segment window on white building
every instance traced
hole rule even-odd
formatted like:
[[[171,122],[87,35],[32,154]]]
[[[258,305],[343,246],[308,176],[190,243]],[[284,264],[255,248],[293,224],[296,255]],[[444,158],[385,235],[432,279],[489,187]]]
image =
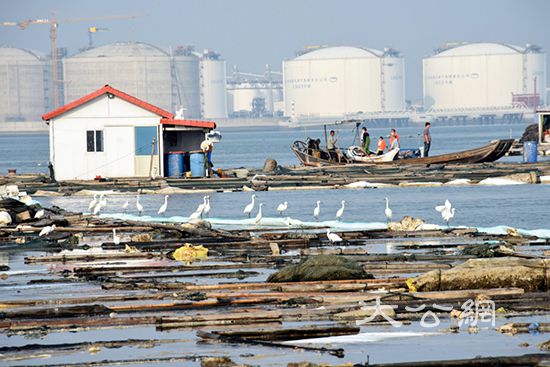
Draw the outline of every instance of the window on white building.
[[[87,148],[87,152],[102,152],[104,151],[103,142],[103,130],[88,130],[87,132],[86,130]]]

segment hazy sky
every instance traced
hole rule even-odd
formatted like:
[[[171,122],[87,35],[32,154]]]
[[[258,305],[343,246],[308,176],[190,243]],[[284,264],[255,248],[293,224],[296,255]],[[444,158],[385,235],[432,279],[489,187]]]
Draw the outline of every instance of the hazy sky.
[[[284,0],[272,1],[250,0],[200,0],[195,1],[159,0],[155,1],[141,0],[0,0],[0,21],[19,21],[31,18],[48,18],[53,10],[59,18],[77,18],[116,15],[140,15],[139,18],[128,20],[100,20],[63,24],[59,26],[58,47],[68,47],[71,54],[88,43],[87,30],[88,26],[107,27],[110,31],[96,34],[96,44],[103,44],[118,41],[143,41],[162,47],[191,44],[198,50],[210,48],[220,52],[227,61],[228,74],[235,63],[241,71],[262,73],[265,64],[271,64],[273,70],[281,70],[282,59],[292,57],[295,51],[306,45],[343,45],[362,46],[381,49],[385,47],[397,48],[405,56],[407,99],[419,99],[422,93],[421,60],[441,43],[461,41],[475,42],[484,41],[518,44],[535,43],[550,51],[550,0],[378,0]],[[15,27],[0,27],[0,44],[26,48],[44,52],[49,52],[49,34],[47,25],[32,25],[23,31]]]

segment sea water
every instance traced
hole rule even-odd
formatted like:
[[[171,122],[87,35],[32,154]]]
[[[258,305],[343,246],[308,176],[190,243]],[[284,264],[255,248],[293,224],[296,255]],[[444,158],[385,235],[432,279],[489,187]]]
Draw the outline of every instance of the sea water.
[[[223,137],[220,143],[215,144],[213,159],[216,168],[233,168],[238,167],[261,168],[266,158],[272,158],[282,165],[294,165],[299,163],[289,147],[296,140],[305,141],[308,137],[319,138],[324,142],[324,127],[289,128],[280,126],[265,126],[263,127],[230,127],[221,129]],[[48,173],[47,166],[49,158],[49,141],[47,132],[39,133],[0,133],[0,175],[5,175],[9,168],[17,169],[17,173]],[[433,126],[431,130],[433,140],[430,154],[433,155],[468,149],[484,145],[495,139],[519,138],[527,124],[505,125]],[[403,127],[397,129],[400,136],[402,148],[417,148],[421,146],[423,129],[420,125],[416,127]],[[333,127],[337,133],[338,145],[342,148],[357,144],[358,135],[354,125],[339,125]],[[388,137],[390,128],[371,128],[370,132],[373,150],[379,136]],[[522,157],[503,157],[501,161],[520,161]],[[332,128],[327,125],[327,131]]]

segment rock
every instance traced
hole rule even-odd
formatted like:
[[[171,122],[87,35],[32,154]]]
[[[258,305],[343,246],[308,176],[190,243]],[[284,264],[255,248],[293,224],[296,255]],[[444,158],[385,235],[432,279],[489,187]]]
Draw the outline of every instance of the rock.
[[[335,255],[319,255],[315,256],[310,256],[296,265],[290,265],[285,267],[279,271],[269,276],[267,282],[293,282],[310,281],[333,280],[368,279],[373,279],[372,275],[365,272],[361,265],[354,261]]]
[[[407,280],[410,291],[436,291],[482,289],[499,288],[522,288],[526,292],[547,292],[550,281],[550,274],[547,270],[550,266],[550,259],[525,259],[513,257],[499,257],[483,259],[471,259],[448,270],[435,270]]]
[[[131,241],[134,242],[150,242],[152,241],[152,237],[150,234],[146,233],[139,233],[141,234],[137,234],[131,237]]]
[[[278,165],[277,161],[271,158],[267,158],[265,162],[263,167],[262,172],[267,173],[271,173],[276,171]]]
[[[228,357],[205,357],[201,359],[201,367],[232,367],[237,365]]]
[[[414,231],[421,230],[423,225],[425,224],[424,220],[418,218],[414,218],[409,216],[405,216],[400,222],[390,222],[388,225],[388,230],[393,231]]]
[[[12,218],[10,214],[6,211],[0,211],[0,227],[10,225],[12,222]]]
[[[550,340],[547,341],[539,345],[539,348],[544,351],[550,351]]]

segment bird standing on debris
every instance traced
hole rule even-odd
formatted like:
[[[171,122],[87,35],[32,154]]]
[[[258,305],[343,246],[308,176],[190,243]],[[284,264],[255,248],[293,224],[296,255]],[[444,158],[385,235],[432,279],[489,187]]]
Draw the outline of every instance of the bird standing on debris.
[[[321,201],[317,201],[316,204],[317,204],[314,210],[313,215],[316,219],[318,221],[319,221],[320,213],[320,205]]]
[[[336,215],[336,219],[339,221],[341,221],[342,218],[344,213],[345,207],[345,200],[342,200],[341,204],[342,204],[341,208],[337,211]]]
[[[194,212],[190,215],[190,219],[195,219],[202,218],[203,213],[206,206],[207,200],[208,202],[207,196],[204,196],[203,199],[203,203],[200,204]]]
[[[113,228],[112,233],[113,231],[113,242],[115,245],[119,245],[121,241],[120,235],[119,237],[116,233],[116,229]]]
[[[106,195],[102,194],[101,197],[102,199],[100,200],[101,206],[102,209],[106,207],[107,205],[107,200]]]
[[[278,211],[280,215],[284,215],[282,214],[287,210],[288,206],[288,202],[286,200],[284,203],[280,203],[277,208],[276,210]]]
[[[243,213],[247,215],[248,215],[249,219],[252,211],[253,211],[255,204],[255,200],[256,196],[254,193],[251,198],[251,203],[250,203],[244,208]]]
[[[39,237],[46,236],[48,235],[56,229],[56,225],[54,224],[50,226],[43,227],[39,234]]]
[[[262,219],[262,206],[265,204],[261,203],[259,205],[259,209],[257,214],[255,218],[255,224],[260,224],[260,223]]]
[[[140,202],[140,196],[138,193],[136,200],[136,208],[138,212],[138,214],[140,217],[142,213],[144,208],[143,209],[143,205]]]
[[[385,197],[386,207],[384,212],[387,219],[387,222],[390,222],[392,220],[392,216],[393,214],[392,210],[389,206],[389,201],[387,197]]]
[[[36,219],[40,219],[44,217],[45,213],[44,209],[41,209],[35,213],[34,218]]]
[[[332,243],[342,242],[343,240],[339,235],[335,233],[331,233],[329,228],[327,228],[327,236],[328,240]]]
[[[94,193],[93,200],[90,201],[88,208],[89,211],[93,211],[91,210],[94,209],[95,206],[97,201],[97,193]]]
[[[164,204],[159,208],[158,213],[160,215],[164,215],[167,209],[168,202],[167,202],[169,195],[165,195],[164,202]]]

